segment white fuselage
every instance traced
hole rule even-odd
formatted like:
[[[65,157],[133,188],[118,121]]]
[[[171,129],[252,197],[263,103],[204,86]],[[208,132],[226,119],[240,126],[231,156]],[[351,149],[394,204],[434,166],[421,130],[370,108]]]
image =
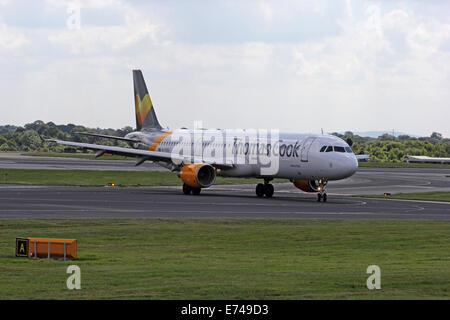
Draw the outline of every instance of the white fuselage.
[[[139,140],[139,143],[130,143],[134,148],[173,153],[187,157],[191,163],[210,162],[212,158],[216,157],[233,164],[232,167],[220,171],[220,175],[232,177],[283,178],[294,180],[314,180],[318,179],[337,180],[346,178],[354,174],[358,167],[358,161],[346,142],[340,138],[330,135],[279,133],[276,140],[261,139],[257,137],[253,131],[238,130],[230,131],[225,135],[223,130],[197,130],[179,129],[172,131],[138,131],[127,134],[126,138]],[[258,160],[258,155],[265,155],[270,154],[276,163],[276,170],[264,172],[260,169],[268,167],[267,163],[262,164]]]

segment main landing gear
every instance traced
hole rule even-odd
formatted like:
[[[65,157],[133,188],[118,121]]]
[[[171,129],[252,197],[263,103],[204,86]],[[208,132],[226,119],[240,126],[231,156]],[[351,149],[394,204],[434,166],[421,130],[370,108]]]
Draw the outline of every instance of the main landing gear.
[[[327,195],[326,190],[327,180],[323,179],[319,179],[318,182],[319,186],[317,187],[318,191],[318,195],[317,193],[318,198],[317,200],[319,203],[322,199],[324,203],[325,202],[327,201]]]
[[[201,192],[201,188],[195,188],[190,186],[185,183],[183,185],[183,193],[186,195],[192,194],[195,195],[199,195]]]
[[[264,179],[264,184],[261,183],[257,184],[256,189],[256,195],[259,197],[263,197],[264,195],[269,198],[273,196],[274,192],[274,188],[272,184],[268,183],[273,179]]]

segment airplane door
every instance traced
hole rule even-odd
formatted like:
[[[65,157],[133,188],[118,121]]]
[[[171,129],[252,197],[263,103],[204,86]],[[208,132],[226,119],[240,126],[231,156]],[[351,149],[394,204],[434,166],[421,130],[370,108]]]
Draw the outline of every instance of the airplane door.
[[[308,137],[304,142],[301,148],[301,161],[304,162],[308,162],[308,156],[309,150],[312,144],[316,138],[312,137]]]

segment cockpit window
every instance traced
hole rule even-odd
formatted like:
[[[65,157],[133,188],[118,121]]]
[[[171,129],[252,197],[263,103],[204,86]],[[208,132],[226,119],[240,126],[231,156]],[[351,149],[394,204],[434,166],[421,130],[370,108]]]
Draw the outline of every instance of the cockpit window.
[[[353,153],[353,152],[350,147],[345,147],[345,150],[349,153]]]
[[[345,153],[345,148],[343,147],[338,146],[334,146],[334,151],[336,152],[340,152]]]
[[[332,146],[328,146],[326,150],[326,152],[332,152],[333,151],[333,147]]]
[[[323,146],[320,150],[320,152],[324,152],[327,147],[328,146]]]

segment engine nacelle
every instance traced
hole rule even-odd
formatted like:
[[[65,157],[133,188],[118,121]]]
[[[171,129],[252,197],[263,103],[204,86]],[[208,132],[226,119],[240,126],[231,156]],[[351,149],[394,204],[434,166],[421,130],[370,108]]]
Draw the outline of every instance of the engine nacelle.
[[[194,188],[206,188],[211,186],[215,182],[216,176],[216,172],[215,168],[208,164],[201,163],[197,164],[187,164],[183,166],[180,172],[180,177],[183,181],[185,183],[190,186]]]
[[[293,183],[297,188],[305,192],[318,192],[319,190],[319,188],[315,180],[294,180]]]

